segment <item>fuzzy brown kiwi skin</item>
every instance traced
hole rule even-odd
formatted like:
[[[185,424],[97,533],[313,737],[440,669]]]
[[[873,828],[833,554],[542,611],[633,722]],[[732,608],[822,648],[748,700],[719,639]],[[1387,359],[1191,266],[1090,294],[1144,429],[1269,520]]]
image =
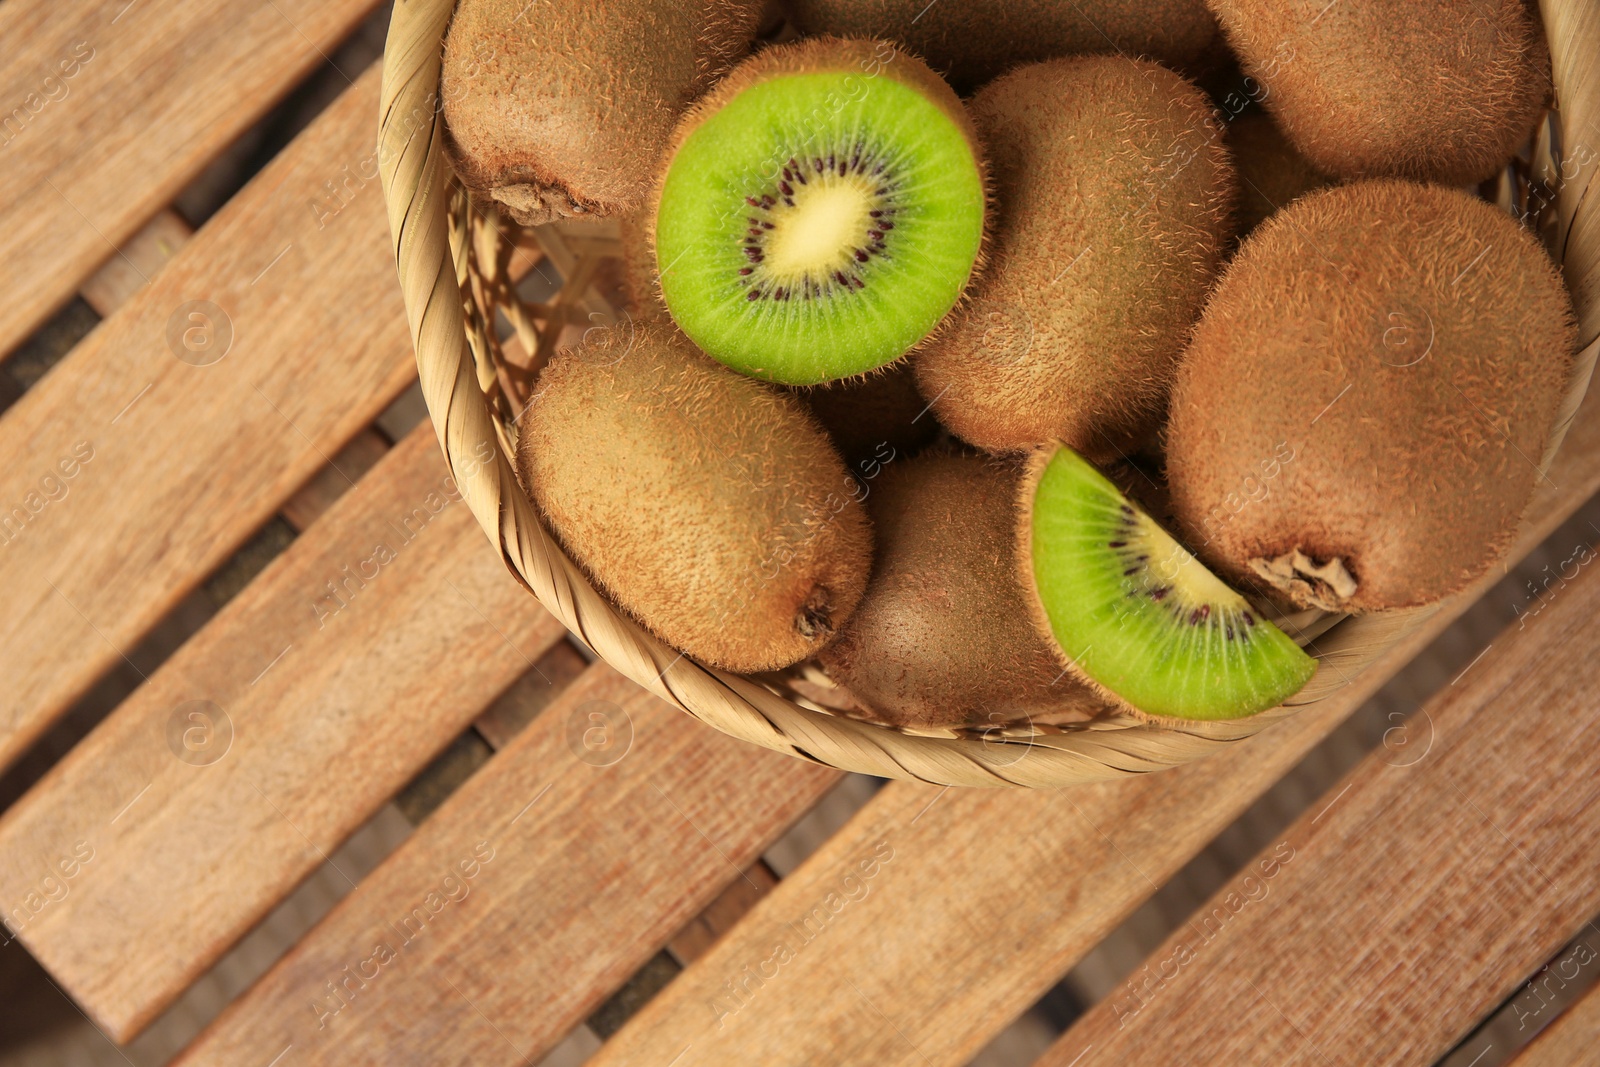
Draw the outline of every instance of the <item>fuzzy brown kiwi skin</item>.
[[[870,484],[868,503],[881,544],[868,591],[850,624],[818,659],[826,671],[872,718],[892,725],[919,727],[984,726],[1025,719],[1059,722],[1088,719],[1107,709],[1104,702],[1066,676],[1030,622],[1013,557],[1015,486],[1021,472],[1017,464],[939,447],[912,459],[888,464]]]
[[[1550,92],[1550,57],[1535,6],[1522,0],[1480,0],[1467,9],[1452,0],[1343,0],[1330,6],[1325,0],[1207,0],[1244,67],[1264,90],[1262,98],[1299,150],[1322,171],[1340,178],[1398,177],[1456,185],[1473,184],[1494,174],[1511,158],[1532,128]]]
[[[619,229],[625,309],[632,318],[650,321],[671,322],[670,315],[661,296],[654,252],[650,243],[650,224],[643,212],[620,219]]]
[[[566,217],[622,215],[642,208],[678,114],[750,48],[764,6],[761,0],[687,0],[669,5],[646,0],[548,0],[533,6],[522,0],[459,0],[446,38],[441,83],[447,149],[457,174],[469,188],[500,203],[520,224],[535,225]]]
[[[1534,238],[1497,209],[1456,190],[1395,180],[1374,180],[1313,192],[1271,217],[1246,240],[1214,291],[1182,362],[1174,388],[1166,444],[1172,505],[1188,542],[1214,570],[1237,585],[1272,583],[1299,607],[1354,612],[1420,607],[1462,590],[1505,553],[1539,476],[1536,471],[1571,374],[1577,327],[1558,272]]]
[[[1211,103],[1196,87],[1154,63],[1093,55],[1022,66],[994,81],[969,106],[991,156],[997,208],[989,237],[989,264],[955,309],[912,357],[919,386],[943,424],[965,441],[992,452],[1020,452],[1057,438],[1094,461],[1108,461],[1148,443],[1160,425],[1168,382],[1231,232],[1235,177]]]
[[[643,216],[651,263],[657,263],[655,226],[666,176],[679,149],[701,124],[749,86],[783,75],[836,71],[870,77],[887,76],[915,90],[940,109],[957,126],[971,147],[986,200],[984,234],[962,296],[937,327],[909,351],[915,352],[932,343],[967,299],[966,294],[986,269],[989,223],[993,216],[994,204],[985,147],[964,105],[946,81],[902,44],[882,39],[822,36],[768,46],[738,65],[687,111],[675,130],[651,193],[649,209]],[[654,300],[661,301],[658,270],[636,271],[641,285],[653,285]]]
[[[1047,0],[966,0],[929,5],[926,0],[786,0],[791,17],[802,33],[877,36],[903,41],[964,91],[975,89],[1015,65],[1073,54],[1120,52],[1134,56],[1147,55],[1184,69],[1203,63],[1218,40],[1217,26],[1201,0],[1106,0],[1090,5]]]
[[[813,387],[799,387],[794,390],[826,430],[850,468],[865,476],[883,465],[911,457],[937,437],[939,425],[918,392],[909,362],[902,360],[867,375]]]
[[[715,364],[668,324],[634,323],[592,332],[586,344],[562,352],[543,370],[521,423],[516,465],[523,485],[564,547],[616,604],[664,641],[708,665],[742,673],[780,669],[813,655],[849,620],[866,586],[872,555],[871,528],[858,492],[822,430],[796,398]]]
[[[1242,238],[1273,213],[1307,193],[1334,183],[1334,179],[1321,171],[1291,144],[1270,114],[1259,110],[1249,110],[1233,118],[1227,125],[1227,137],[1240,183],[1240,194],[1236,204],[1236,232]]]

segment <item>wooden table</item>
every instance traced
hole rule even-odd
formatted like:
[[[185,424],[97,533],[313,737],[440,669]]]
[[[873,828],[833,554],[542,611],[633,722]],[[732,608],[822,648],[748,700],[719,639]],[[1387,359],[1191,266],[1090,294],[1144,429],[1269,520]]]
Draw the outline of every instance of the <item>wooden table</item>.
[[[1453,621],[1484,618],[1490,576],[1339,696],[1208,762],[1134,781],[1052,792],[949,791],[901,782],[882,787],[735,742],[691,721],[591,659],[508,577],[453,491],[430,426],[416,424],[412,360],[372,158],[378,91],[373,0],[8,0],[0,5],[0,104],[10,110],[0,142],[0,543],[0,803],[0,903],[10,935],[0,954],[0,1062],[244,1064],[451,1063],[759,1064],[1166,1063],[1577,1063],[1594,1054],[1600,945],[1600,766],[1595,693],[1600,691],[1600,576],[1571,561],[1573,528],[1540,545],[1600,490],[1600,420],[1581,412],[1512,556],[1552,562],[1563,576],[1500,634],[1477,641]],[[1305,771],[1343,724],[1446,630],[1462,669],[1345,773]],[[607,230],[543,229],[514,267],[554,280],[608,247]],[[1195,857],[1232,855],[1224,878],[1152,928],[1152,898],[1184,880]],[[195,231],[179,211],[200,186],[225,203]],[[254,151],[265,165],[236,191],[217,175]],[[278,148],[272,131],[312,111],[317,116]],[[1058,1007],[1063,988],[1085,1003],[1081,1019]],[[600,751],[573,740],[596,727],[609,733]]]

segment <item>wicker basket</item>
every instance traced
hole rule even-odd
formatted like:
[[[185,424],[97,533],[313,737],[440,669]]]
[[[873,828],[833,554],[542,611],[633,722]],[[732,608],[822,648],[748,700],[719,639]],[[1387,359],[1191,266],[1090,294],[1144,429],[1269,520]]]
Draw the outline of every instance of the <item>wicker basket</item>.
[[[716,729],[768,748],[850,771],[950,785],[1051,787],[1120,777],[1189,762],[1249,736],[1348,685],[1370,662],[1425,622],[1437,608],[1377,616],[1320,618],[1306,630],[1321,669],[1291,704],[1239,721],[1160,725],[1120,715],[1059,727],[1020,724],[992,730],[903,730],[857,721],[800,695],[815,692],[793,676],[742,677],[701,666],[655,639],[598,593],[542,526],[506,458],[513,452],[516,413],[530,372],[553,347],[562,325],[606,309],[589,289],[600,248],[562,262],[570,250],[559,232],[515,233],[482,204],[469,204],[454,181],[443,148],[438,96],[442,43],[455,0],[410,0],[394,6],[383,75],[379,160],[400,279],[416,350],[422,389],[463,498],[517,579],[602,658],[625,675]],[[1593,0],[1542,0],[1560,108],[1541,125],[1530,160],[1515,164],[1499,179],[1498,200],[1509,212],[1530,212],[1565,274],[1579,312],[1583,347],[1546,464],[1582,401],[1600,344],[1600,196],[1582,200],[1599,167],[1600,144],[1563,142],[1562,131],[1600,131],[1600,4]],[[550,305],[526,305],[511,290],[509,268],[516,245],[532,236],[554,258],[568,284]],[[496,338],[496,311],[508,317],[526,355],[511,359]]]

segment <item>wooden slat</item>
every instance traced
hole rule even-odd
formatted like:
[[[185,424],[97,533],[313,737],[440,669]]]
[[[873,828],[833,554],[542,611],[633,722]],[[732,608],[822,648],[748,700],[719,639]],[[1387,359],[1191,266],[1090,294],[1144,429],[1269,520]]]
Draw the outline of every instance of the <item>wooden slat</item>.
[[[1580,927],[1575,937],[1544,963],[1525,976],[1513,995],[1475,1026],[1446,1056],[1437,1061],[1438,1067],[1498,1067],[1511,1061],[1571,1008],[1580,1012],[1573,1024],[1580,1030],[1594,1023],[1584,1023],[1578,1002],[1594,990],[1600,971],[1594,964],[1600,959],[1600,920],[1592,919]],[[1571,1038],[1551,1038],[1556,1048],[1566,1047]],[[1565,1062],[1582,1062],[1579,1057]]]
[[[1596,986],[1558,1017],[1510,1063],[1507,1067],[1569,1067],[1591,1061],[1600,1047],[1600,986]]]
[[[587,669],[588,662],[570,641],[554,646],[537,664],[539,670],[527,672],[480,715],[474,722],[474,729],[494,750],[504,748],[561,692]]]
[[[1096,1006],[1039,1061],[1041,1067],[1066,1067],[1087,1055],[1126,1065],[1169,1064],[1175,1041],[1197,1063],[1433,1063],[1515,990],[1600,908],[1600,765],[1600,711],[1594,699],[1600,688],[1600,573],[1591,568],[1560,588],[1538,616],[1507,628],[1478,662],[1406,722],[1416,753],[1372,753],[1246,868],[1248,874],[1215,895],[1148,960],[1155,983],[1142,981]]]
[[[281,514],[296,531],[303,531],[345,493],[388,452],[390,445],[381,434],[369,427],[358,433],[292,496],[284,502]]]
[[[404,845],[214,1023],[178,1061],[182,1065],[267,1063],[278,1055],[295,1064],[401,1063],[506,1065],[536,1062],[728,883],[838,779],[838,773],[744,744],[699,724],[597,663],[442,806]],[[631,727],[631,745],[615,763],[580,760],[578,737],[597,708]],[[484,850],[493,850],[469,882],[458,872]],[[447,900],[451,875],[461,884]]]
[[[744,876],[734,881],[692,921],[675,934],[666,947],[680,964],[687,965],[702,956],[747,913],[779,883],[779,877],[763,862],[757,862],[744,872]]]
[[[106,262],[80,286],[80,295],[101,317],[108,317],[151,280],[188,241],[194,232],[188,223],[170,209],[162,209],[142,228],[121,245],[120,252]]]
[[[194,230],[171,209],[163,209],[121,247],[121,255],[112,258],[85,281],[79,293],[100,316],[108,317],[141,290],[191,238]],[[369,427],[356,434],[329,462],[285,501],[280,514],[296,532],[302,531],[324,512],[383,456],[391,446],[381,433]]]
[[[280,98],[377,4],[372,0],[78,0],[9,0],[0,6],[0,152],[0,292],[7,294],[0,316],[0,359],[55,310],[89,274],[175,196],[190,178]]]
[[[1388,653],[1338,695],[1218,756],[1149,778],[1045,792],[944,791],[900,782],[888,786],[818,853],[791,875],[712,951],[693,965],[602,1049],[594,1065],[666,1062],[692,1044],[694,1064],[804,1064],[820,1062],[926,1065],[963,1064],[1409,660],[1488,587],[1487,582],[1442,608],[1421,631]],[[1600,488],[1600,418],[1592,401],[1578,419],[1537,500],[1513,558],[1520,558]],[[881,847],[893,852],[864,890],[827,923],[818,945],[803,943],[742,1008],[726,998],[726,983],[771,959],[777,939],[796,940],[795,927]],[[714,1002],[731,1011],[719,1017],[705,1007]]]
[[[0,624],[0,676],[6,679],[0,730],[0,767],[6,764],[131,644],[236,547],[414,377],[413,357],[388,249],[387,224],[376,179],[351,194],[344,208],[330,218],[307,209],[325,193],[322,183],[370,155],[379,78],[375,68],[332,106],[197,235],[167,267],[0,419],[0,588],[6,589],[8,610]],[[231,323],[232,343],[224,359],[203,367],[179,360],[167,338],[190,326],[179,309],[198,299],[216,304]],[[51,502],[48,487],[66,494]]]
[[[108,317],[143,288],[190,239],[194,230],[171,209],[163,209],[121,247],[121,255],[113,257],[83,283],[79,293],[101,317]],[[361,431],[284,503],[280,513],[294,531],[303,531],[386,453],[391,445],[383,435],[370,428]]]
[[[120,1041],[129,1037],[179,993],[566,632],[505,571],[465,506],[451,499],[448,473],[430,426],[419,427],[0,819],[0,903],[14,932],[96,1022]],[[70,895],[35,909],[38,880],[80,843],[94,855],[69,882]],[[231,747],[207,741],[204,720],[188,721],[191,701],[210,701],[231,721]],[[186,726],[199,750],[189,763],[180,757]]]

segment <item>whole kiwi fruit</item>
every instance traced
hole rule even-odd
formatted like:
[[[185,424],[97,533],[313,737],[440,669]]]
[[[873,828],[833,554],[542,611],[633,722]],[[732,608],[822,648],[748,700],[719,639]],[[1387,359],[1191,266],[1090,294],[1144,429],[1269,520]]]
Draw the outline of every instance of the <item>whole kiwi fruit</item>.
[[[1148,56],[1178,67],[1190,67],[1202,60],[1217,37],[1217,25],[1202,0],[1105,0],[1092,4],[1045,0],[964,0],[931,4],[924,0],[786,0],[792,20],[803,33],[882,37],[901,41],[965,91],[976,88],[1014,65],[1075,54],[1119,52],[1135,56]]]
[[[645,214],[624,216],[619,222],[622,276],[626,312],[636,319],[670,321],[670,316],[661,298],[654,254],[650,244],[648,219]]]
[[[1337,0],[1208,0],[1244,69],[1260,85],[1260,98],[1302,153],[1324,172],[1342,179],[1400,177],[1458,185],[1484,180],[1507,162],[1528,135],[1550,92],[1550,59],[1539,20],[1527,0]]]
[[[853,471],[861,471],[864,477],[878,466],[907,458],[932,441],[940,427],[917,389],[909,363],[901,361],[875,373],[797,390]]]
[[[685,0],[664,4],[641,0],[459,0],[446,37],[440,85],[452,164],[466,186],[503,204],[519,224],[534,225],[569,216],[625,214],[643,207],[677,118],[690,103],[750,48],[763,6],[762,0]]]
[[[1384,178],[1313,192],[1273,215],[1243,242],[1196,327],[1174,385],[1166,444],[1172,506],[1190,546],[1228,578],[1279,591],[1301,606],[1355,612],[1425,605],[1460,590],[1504,554],[1532,491],[1560,403],[1569,383],[1577,334],[1570,303],[1554,265],[1532,236],[1493,206],[1448,188]]]
[[[1242,237],[1280,208],[1309,192],[1332,184],[1333,180],[1302,155],[1288,140],[1270,114],[1253,108],[1233,118],[1227,125],[1227,139],[1239,181],[1239,196],[1235,206],[1237,234]]]
[[[1048,61],[1018,68],[989,84],[969,104],[973,119],[989,149],[997,204],[989,266],[935,335],[912,358],[920,388],[942,423],[962,439],[990,451],[1022,450],[1056,439],[1095,460],[1111,459],[1153,435],[1161,416],[1172,371],[1231,234],[1235,178],[1210,101],[1194,86],[1160,65],[1108,55]]]
[[[868,590],[851,622],[818,659],[826,671],[873,717],[889,724],[915,726],[985,726],[1026,718],[1066,721],[1091,718],[1108,705],[1067,671],[1035,629],[1027,606],[1016,551],[1017,498],[1021,467],[1016,463],[938,448],[912,459],[888,463],[872,482],[867,500],[879,545]]]
[[[858,488],[825,436],[796,398],[715,364],[667,324],[634,323],[591,332],[584,344],[562,352],[543,370],[521,422],[516,465],[524,486],[567,551],[618,604],[664,641],[709,665],[739,672],[779,669],[812,655],[849,619],[866,585],[872,554],[871,532]]]

